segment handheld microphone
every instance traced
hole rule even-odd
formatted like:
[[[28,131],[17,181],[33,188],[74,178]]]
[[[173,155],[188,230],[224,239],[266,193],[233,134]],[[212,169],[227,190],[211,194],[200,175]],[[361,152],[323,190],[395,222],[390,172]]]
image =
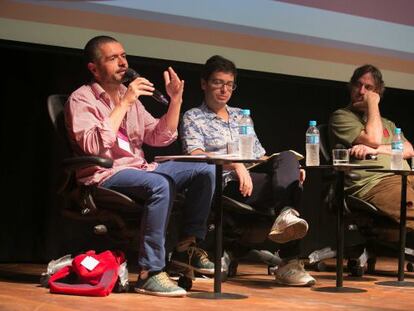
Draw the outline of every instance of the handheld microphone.
[[[377,160],[377,155],[371,154],[367,154],[364,159],[365,160]],[[346,149],[346,147],[342,144],[336,144],[335,147],[335,149]]]
[[[123,78],[123,82],[125,83],[130,82],[139,77],[140,77],[140,73],[139,75],[134,69],[130,68],[128,68],[125,73]],[[170,103],[169,102],[165,96],[159,91],[156,89],[154,89],[152,97],[158,102],[163,103],[161,104],[167,105]]]

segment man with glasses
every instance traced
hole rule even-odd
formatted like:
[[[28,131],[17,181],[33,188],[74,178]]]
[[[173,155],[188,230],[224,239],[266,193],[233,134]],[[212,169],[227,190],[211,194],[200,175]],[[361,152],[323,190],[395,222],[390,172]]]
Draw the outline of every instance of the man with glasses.
[[[346,107],[338,110],[333,113],[330,120],[330,133],[331,145],[341,144],[350,149],[350,154],[355,158],[355,163],[381,165],[386,169],[390,169],[391,155],[391,142],[396,127],[394,123],[382,117],[380,113],[380,100],[385,89],[381,72],[374,66],[368,64],[355,69],[350,81],[350,91],[351,103]],[[386,173],[382,174],[364,171],[358,171],[362,178],[357,181],[349,181],[347,185],[347,192],[371,203],[393,219],[399,222],[400,214],[400,205],[395,202],[400,202],[401,178],[396,175]],[[407,195],[408,207],[412,207],[414,200],[414,180],[409,176],[408,180]],[[414,155],[413,148],[410,142],[404,138],[403,154],[404,160]],[[414,208],[407,208],[407,227],[414,230]],[[366,159],[368,155],[377,155],[377,160]],[[403,161],[403,169],[410,169],[407,161]]]
[[[250,205],[259,210],[270,209],[278,216],[275,220],[268,236],[274,242],[281,243],[279,254],[283,261],[276,273],[276,281],[281,284],[295,286],[310,286],[315,284],[315,279],[304,270],[303,265],[298,259],[300,251],[298,240],[304,237],[308,229],[308,223],[303,219],[299,218],[300,199],[304,174],[300,172],[298,162],[294,154],[290,152],[282,152],[280,156],[272,158],[262,166],[263,172],[249,172],[243,163],[234,163],[224,168],[224,178],[226,185],[224,193],[234,199]],[[207,60],[201,75],[201,87],[204,92],[204,101],[199,107],[191,109],[184,114],[181,130],[184,152],[190,154],[227,153],[228,143],[237,142],[239,134],[239,122],[242,116],[241,109],[228,106],[227,104],[236,88],[235,80],[237,75],[237,71],[234,63],[220,56],[216,55]],[[265,150],[254,133],[254,155],[258,158],[265,158]]]

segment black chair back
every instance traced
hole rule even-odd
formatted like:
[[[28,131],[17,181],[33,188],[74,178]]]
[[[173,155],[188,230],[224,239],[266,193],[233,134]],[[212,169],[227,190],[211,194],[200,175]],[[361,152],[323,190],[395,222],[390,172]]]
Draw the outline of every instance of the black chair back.
[[[71,149],[69,141],[66,130],[64,115],[64,107],[69,95],[55,94],[49,96],[47,100],[47,105],[49,117],[55,130],[56,135],[60,142],[60,147],[64,149],[63,152],[66,156],[71,154]]]
[[[320,154],[322,157],[323,161],[327,164],[329,164],[331,160],[331,147],[329,141],[329,126],[326,124],[321,124],[317,126],[320,134]]]

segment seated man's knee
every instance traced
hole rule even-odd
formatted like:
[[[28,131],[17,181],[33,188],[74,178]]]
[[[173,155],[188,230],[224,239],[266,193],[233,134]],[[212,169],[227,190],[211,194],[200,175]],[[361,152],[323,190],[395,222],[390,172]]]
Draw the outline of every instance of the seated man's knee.
[[[197,172],[199,176],[201,176],[212,183],[213,185],[215,182],[215,166],[210,164],[202,163],[200,163],[197,168]]]
[[[299,162],[298,161],[295,154],[293,152],[287,151],[282,151],[278,157],[280,161],[287,161],[295,163],[295,164]]]
[[[161,194],[167,197],[168,197],[172,196],[175,191],[175,189],[174,182],[168,178],[164,176],[163,175],[161,179],[160,177],[157,181],[157,182],[152,188],[153,193],[156,193]]]
[[[299,169],[299,162],[296,157],[296,155],[289,151],[282,151],[279,155],[279,156],[273,158],[273,165],[275,168],[283,166],[286,167],[293,169]]]

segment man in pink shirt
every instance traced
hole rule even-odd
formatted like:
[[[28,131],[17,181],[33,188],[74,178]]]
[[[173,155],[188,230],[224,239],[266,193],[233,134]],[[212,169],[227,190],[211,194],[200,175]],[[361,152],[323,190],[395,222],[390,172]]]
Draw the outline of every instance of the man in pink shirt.
[[[165,265],[165,232],[170,211],[173,203],[175,191],[186,191],[186,198],[184,204],[182,237],[171,257],[175,264],[191,266],[201,273],[210,274],[214,273],[214,265],[203,250],[197,247],[196,241],[204,239],[206,232],[206,223],[214,191],[215,174],[213,166],[201,163],[167,162],[159,164],[146,162],[142,148],[143,143],[153,146],[167,146],[177,138],[177,130],[184,86],[184,81],[180,79],[171,67],[164,73],[165,87],[170,99],[168,110],[159,120],[147,112],[138,98],[142,96],[152,96],[154,91],[153,83],[142,77],[135,78],[126,88],[122,83],[128,64],[123,46],[113,38],[105,36],[98,36],[90,40],[86,45],[84,50],[88,68],[93,76],[92,82],[81,87],[72,93],[65,108],[66,125],[73,148],[79,155],[94,155],[114,159],[114,166],[109,169],[98,167],[86,168],[77,172],[78,182],[85,184],[97,184],[123,193],[134,199],[145,199],[142,223],[139,264],[140,270],[135,291],[142,293],[163,296],[183,296],[187,292],[173,283],[163,269]]]

